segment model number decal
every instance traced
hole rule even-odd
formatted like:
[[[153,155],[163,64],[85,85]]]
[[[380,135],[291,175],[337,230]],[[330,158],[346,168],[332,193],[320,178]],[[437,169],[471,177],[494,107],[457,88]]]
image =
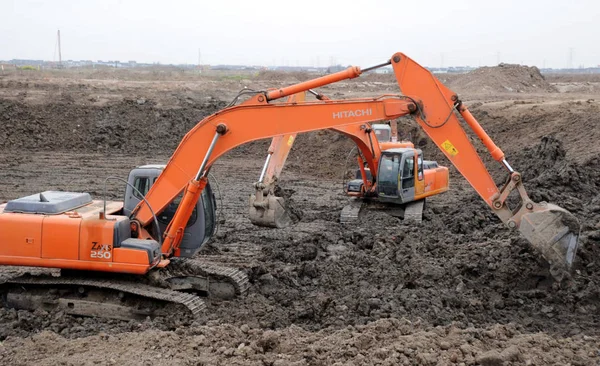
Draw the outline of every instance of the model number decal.
[[[92,244],[90,256],[91,258],[104,259],[110,259],[112,256],[112,246],[108,244],[101,244],[97,242],[92,242]]]

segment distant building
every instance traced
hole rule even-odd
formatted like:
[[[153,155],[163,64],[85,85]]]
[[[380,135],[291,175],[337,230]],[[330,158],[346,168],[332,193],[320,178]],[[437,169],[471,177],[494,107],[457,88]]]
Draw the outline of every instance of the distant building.
[[[40,66],[44,65],[45,61],[43,60],[38,60],[18,59],[13,59],[8,61],[8,63],[18,66]]]

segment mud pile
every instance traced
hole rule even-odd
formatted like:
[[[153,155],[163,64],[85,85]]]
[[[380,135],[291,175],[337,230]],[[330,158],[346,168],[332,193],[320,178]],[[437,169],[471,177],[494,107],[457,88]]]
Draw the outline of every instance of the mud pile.
[[[312,333],[295,326],[280,330],[267,330],[243,325],[239,327],[225,324],[182,328],[174,332],[147,331],[112,335],[104,333],[83,339],[67,340],[51,332],[42,332],[27,339],[11,338],[0,344],[0,360],[5,364],[51,366],[63,364],[74,365],[152,365],[157,364],[180,365],[271,365],[275,366],[332,365],[417,365],[458,364],[492,366],[497,365],[541,365],[556,364],[593,365],[598,347],[590,337],[578,336],[566,339],[556,339],[543,333],[524,334],[512,325],[498,325],[485,329],[468,328],[464,329],[450,326],[428,329],[420,323],[402,319],[383,319],[364,326],[349,326],[339,330]]]
[[[539,145],[524,150],[521,156],[516,156],[516,160],[526,168],[523,175],[524,183],[530,192],[530,197],[536,201],[545,201],[555,203],[575,214],[582,225],[582,231],[580,239],[579,270],[588,274],[591,281],[600,284],[600,275],[597,261],[600,256],[600,194],[600,154],[579,163],[573,162],[566,158],[566,153],[561,141],[551,136],[545,136]]]
[[[481,67],[451,81],[449,86],[459,92],[466,93],[522,93],[526,92],[535,93],[543,93],[556,92],[556,89],[549,83],[535,66],[530,67],[513,64],[506,64],[502,63],[494,67]]]
[[[154,151],[173,151],[185,133],[204,117],[224,107],[224,102],[211,101],[198,105],[183,106],[179,108],[157,108],[152,100],[140,99],[126,99],[117,103],[99,107],[81,105],[68,102],[68,98],[62,98],[61,103],[34,105],[0,99],[0,148],[35,150],[76,150],[90,152],[103,152],[114,151],[125,152]]]
[[[59,96],[56,103],[35,105],[14,101],[0,99],[0,149],[47,151],[70,151],[110,153],[146,154],[152,152],[163,154],[171,154],[176,148],[185,134],[201,119],[224,108],[227,103],[213,99],[200,103],[191,103],[183,102],[177,108],[164,108],[151,99],[139,98],[128,98],[102,106],[84,105],[73,103],[69,94]],[[298,138],[288,162],[289,167],[301,169],[306,172],[328,177],[341,177],[341,171],[333,171],[319,158],[324,156],[335,161],[343,161],[354,145],[351,140],[331,131],[321,131],[313,133],[301,134]],[[269,139],[242,145],[228,154],[232,157],[250,156],[258,158],[266,157]]]

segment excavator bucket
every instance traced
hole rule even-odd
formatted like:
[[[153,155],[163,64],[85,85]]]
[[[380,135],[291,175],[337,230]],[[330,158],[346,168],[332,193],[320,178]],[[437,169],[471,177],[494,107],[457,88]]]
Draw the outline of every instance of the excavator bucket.
[[[534,248],[540,252],[550,265],[550,272],[553,277],[559,281],[566,277],[568,277],[575,258],[578,247],[578,239],[580,230],[580,226],[578,221],[573,214],[558,206],[542,202],[544,203],[534,204],[534,208],[529,212],[524,214],[521,219],[519,230],[528,240]]]
[[[281,228],[289,226],[292,222],[292,221],[287,211],[284,198],[269,194],[265,197],[262,193],[262,191],[257,191],[257,194],[250,196],[250,210],[249,215],[251,222],[255,225],[268,227]]]

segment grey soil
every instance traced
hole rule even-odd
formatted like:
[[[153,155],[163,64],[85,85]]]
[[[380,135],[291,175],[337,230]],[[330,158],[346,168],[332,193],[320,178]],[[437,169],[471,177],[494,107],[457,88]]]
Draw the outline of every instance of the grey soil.
[[[455,170],[451,169],[451,191],[427,201],[424,223],[419,226],[370,210],[360,224],[349,228],[338,223],[339,212],[346,202],[341,190],[341,178],[349,169],[344,162],[352,143],[328,131],[299,137],[281,181],[300,213],[297,224],[280,230],[252,227],[247,217],[247,198],[260,171],[268,142],[258,142],[238,149],[219,161],[211,170],[220,189],[220,222],[218,234],[199,254],[246,271],[253,283],[248,296],[230,301],[209,300],[206,318],[188,326],[159,319],[128,322],[73,317],[64,314],[0,309],[0,364],[78,365],[83,364],[222,364],[226,365],[441,364],[562,364],[595,365],[600,359],[600,148],[590,142],[598,137],[598,101],[573,103],[558,95],[547,100],[536,96],[524,101],[471,95],[474,114],[504,150],[513,166],[522,172],[532,199],[552,201],[573,212],[582,223],[581,248],[572,280],[561,284],[553,282],[546,265],[518,234],[505,228]],[[65,91],[59,96],[28,85],[20,88],[44,95],[35,102],[17,98],[19,87],[7,86],[0,98],[0,201],[48,189],[87,191],[99,198],[105,175],[125,176],[135,165],[164,161],[193,122],[221,108],[225,103],[204,98],[209,92],[183,93],[171,89],[169,104],[160,92],[145,94],[142,104],[136,91],[122,87],[123,98],[100,106],[87,103],[73,90],[55,81]],[[423,148],[427,156],[447,165],[439,151],[408,121],[402,121],[401,130]],[[110,197],[121,198],[122,188],[112,183]],[[500,184],[505,174],[496,168],[491,171]],[[181,99],[191,97],[191,103],[176,105],[171,101]]]

